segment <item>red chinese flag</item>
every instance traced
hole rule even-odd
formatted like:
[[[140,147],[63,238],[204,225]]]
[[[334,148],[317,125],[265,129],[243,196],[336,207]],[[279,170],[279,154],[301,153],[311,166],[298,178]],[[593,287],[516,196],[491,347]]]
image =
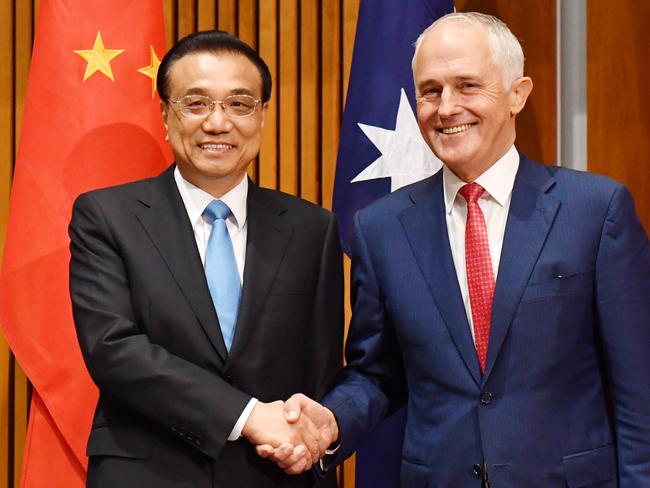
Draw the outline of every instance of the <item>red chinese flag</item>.
[[[22,480],[22,487],[73,488],[84,484],[87,459],[85,449],[98,392],[86,371],[74,331],[68,285],[69,243],[67,228],[74,199],[80,192],[158,174],[169,162],[155,87],[155,75],[165,47],[162,0],[41,0],[40,4],[19,149],[13,181],[7,237],[0,283],[0,321],[10,346],[34,387]]]

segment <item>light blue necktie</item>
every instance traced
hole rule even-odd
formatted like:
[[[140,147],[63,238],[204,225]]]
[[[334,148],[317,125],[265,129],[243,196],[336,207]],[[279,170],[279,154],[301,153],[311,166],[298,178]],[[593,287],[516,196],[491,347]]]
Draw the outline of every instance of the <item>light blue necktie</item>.
[[[234,336],[241,292],[241,284],[231,240],[227,229],[225,220],[231,213],[230,208],[220,200],[213,200],[206,208],[203,214],[208,221],[212,223],[212,230],[208,241],[205,258],[205,271],[209,289],[218,317],[222,333],[227,349],[230,350]]]

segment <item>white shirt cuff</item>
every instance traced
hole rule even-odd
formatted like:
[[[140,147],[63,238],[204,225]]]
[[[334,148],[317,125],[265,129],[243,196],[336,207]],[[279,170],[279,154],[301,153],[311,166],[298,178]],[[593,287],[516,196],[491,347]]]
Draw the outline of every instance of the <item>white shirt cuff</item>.
[[[239,417],[230,434],[227,440],[230,441],[234,441],[238,440],[241,436],[242,431],[254,407],[259,400],[255,398],[251,398]]]
[[[326,462],[327,459],[336,454],[339,449],[340,445],[340,440],[335,446],[334,448],[330,449],[326,449],[324,456],[320,458],[319,462],[319,466],[322,472],[327,472],[330,466],[327,465]]]

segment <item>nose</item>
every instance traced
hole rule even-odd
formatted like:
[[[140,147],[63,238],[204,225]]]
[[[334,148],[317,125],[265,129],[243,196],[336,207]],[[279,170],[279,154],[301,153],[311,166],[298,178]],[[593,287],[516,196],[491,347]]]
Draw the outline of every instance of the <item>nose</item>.
[[[445,87],[442,91],[440,97],[440,101],[438,107],[438,115],[443,118],[451,116],[459,112],[459,108],[458,101],[456,92],[453,89]]]
[[[228,132],[232,129],[233,125],[231,120],[225,112],[222,105],[217,104],[214,110],[202,121],[202,127],[205,132],[212,133]]]

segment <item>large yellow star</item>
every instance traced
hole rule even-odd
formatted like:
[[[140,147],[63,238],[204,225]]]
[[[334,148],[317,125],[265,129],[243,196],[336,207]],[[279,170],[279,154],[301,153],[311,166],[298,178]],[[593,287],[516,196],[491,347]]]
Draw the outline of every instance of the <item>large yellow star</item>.
[[[110,61],[120,54],[124,52],[124,50],[117,50],[105,49],[100,30],[98,32],[92,49],[88,50],[75,50],[74,52],[87,61],[87,65],[84,76],[83,81],[85,81],[96,72],[98,71],[107,76],[110,80],[114,81],[113,73],[111,68]]]
[[[153,46],[150,45],[151,65],[138,69],[137,71],[142,74],[152,79],[152,98],[154,97],[156,90],[156,82],[157,74],[160,63],[160,61],[155,52]]]

